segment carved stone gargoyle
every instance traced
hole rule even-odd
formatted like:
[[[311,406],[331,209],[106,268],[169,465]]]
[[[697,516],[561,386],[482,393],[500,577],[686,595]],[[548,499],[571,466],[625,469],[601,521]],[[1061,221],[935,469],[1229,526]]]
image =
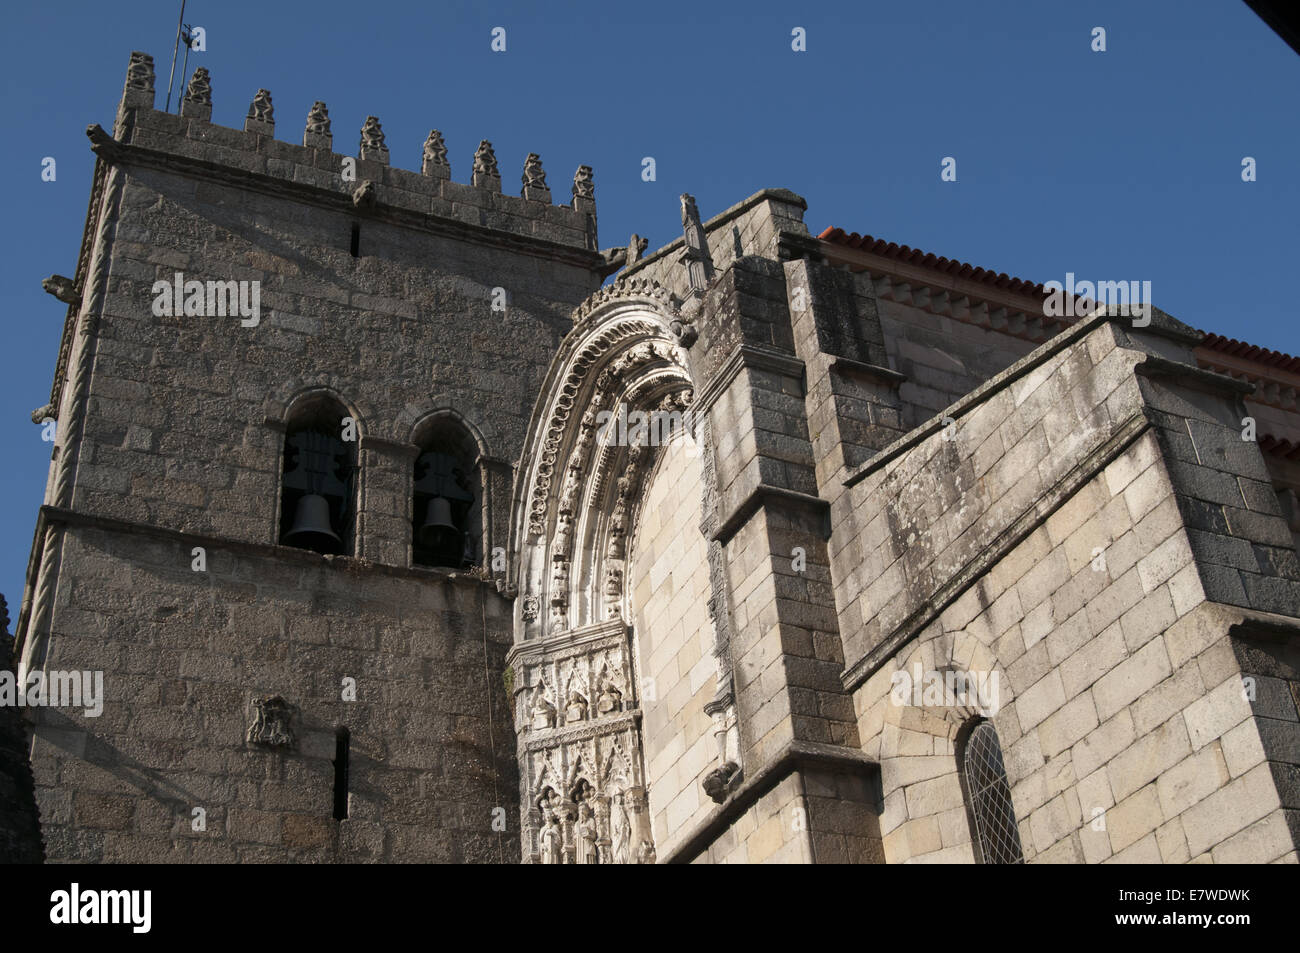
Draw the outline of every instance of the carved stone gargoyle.
[[[602,250],[600,253],[604,261],[599,270],[602,279],[639,260],[648,246],[648,240],[634,233],[631,237],[628,245]]]
[[[722,803],[726,798],[729,785],[739,770],[739,766],[733,761],[728,761],[720,767],[716,767],[707,774],[701,783],[706,794],[717,803]]]
[[[79,307],[81,303],[81,295],[77,292],[74,280],[56,274],[42,280],[42,286],[45,291],[64,303]]]
[[[248,729],[247,740],[250,743],[276,747],[292,748],[294,744],[292,725],[293,707],[280,696],[275,696],[270,698],[253,700],[256,713],[253,723]]]
[[[373,181],[365,180],[355,189],[352,195],[353,204],[358,208],[372,208],[376,205],[378,197],[377,187]]]
[[[48,420],[57,420],[57,407],[52,404],[47,404],[32,411],[31,418],[33,424],[42,425]]]

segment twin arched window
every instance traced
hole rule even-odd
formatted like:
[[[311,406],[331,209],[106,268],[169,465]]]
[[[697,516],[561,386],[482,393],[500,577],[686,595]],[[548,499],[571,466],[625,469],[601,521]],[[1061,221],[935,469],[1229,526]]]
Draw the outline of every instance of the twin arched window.
[[[1024,863],[1024,858],[1011,797],[1011,792],[996,731],[992,723],[985,719],[977,719],[964,726],[957,739],[957,757],[976,861],[991,864],[1009,864]]]
[[[286,429],[282,473],[279,539],[280,543],[325,554],[355,555],[359,431],[355,420],[338,400],[325,394],[312,396],[295,406]],[[480,455],[477,443],[454,417],[443,413],[430,418],[417,429],[410,512],[412,564],[464,569],[477,563],[482,532]]]

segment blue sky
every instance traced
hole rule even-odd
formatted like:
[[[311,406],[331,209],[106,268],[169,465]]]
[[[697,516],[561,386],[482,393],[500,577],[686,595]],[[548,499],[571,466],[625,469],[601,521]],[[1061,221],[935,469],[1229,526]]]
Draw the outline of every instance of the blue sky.
[[[1296,354],[1300,349],[1290,285],[1300,247],[1300,132],[1296,124],[1300,59],[1239,0],[1154,0],[1110,2],[881,2],[501,3],[310,3],[189,0],[185,20],[206,30],[208,49],[189,58],[212,72],[215,123],[239,127],[259,86],[273,92],[279,138],[298,141],[312,101],[327,101],[338,151],[354,151],[365,115],[381,118],[394,165],[416,170],[424,136],[435,126],[446,136],[454,180],[465,181],[479,139],[493,141],[507,188],[515,188],[527,152],[540,152],[559,202],[578,164],[594,166],[602,245],[624,244],[632,231],[649,237],[651,251],[681,234],[677,195],[689,190],[706,218],[764,187],[788,187],[808,199],[807,225],[815,234],[832,224],[1029,279],[1151,280],[1155,304],[1194,326]],[[0,48],[10,147],[0,152],[8,203],[0,267],[6,303],[0,351],[0,436],[10,451],[0,475],[0,586],[15,616],[50,457],[29,412],[47,401],[65,307],[40,290],[41,277],[74,273],[94,161],[82,130],[93,121],[110,129],[131,49],[154,55],[160,90],[167,79],[180,1],[129,0],[117,3],[8,4]],[[939,180],[944,156],[957,158],[957,182]],[[1244,156],[1257,159],[1258,181],[1240,180]],[[41,182],[41,160],[57,159],[57,181]],[[1106,53],[1091,51],[1092,28],[1106,29]],[[490,50],[491,30],[506,28],[506,52]],[[791,51],[793,28],[806,30],[807,52]],[[641,180],[645,156],[656,158],[657,181]]]

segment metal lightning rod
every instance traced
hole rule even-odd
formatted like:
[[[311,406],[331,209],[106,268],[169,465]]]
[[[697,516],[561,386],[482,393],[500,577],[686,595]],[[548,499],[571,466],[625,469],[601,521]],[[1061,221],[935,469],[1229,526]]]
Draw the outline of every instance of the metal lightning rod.
[[[170,107],[170,99],[174,78],[175,64],[179,49],[186,0],[182,0],[181,8],[171,66],[171,71],[169,75],[169,87],[164,111],[169,113]]]

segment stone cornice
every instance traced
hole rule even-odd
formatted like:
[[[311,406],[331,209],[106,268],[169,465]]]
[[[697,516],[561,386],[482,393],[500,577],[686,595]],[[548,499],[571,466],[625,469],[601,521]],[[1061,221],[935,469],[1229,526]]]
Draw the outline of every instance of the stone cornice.
[[[759,508],[773,504],[805,510],[824,520],[823,539],[829,539],[830,533],[829,515],[831,503],[819,497],[785,488],[766,484],[760,484],[722,519],[711,539],[725,546],[729,541]]]
[[[742,342],[722,361],[712,379],[697,393],[694,405],[695,412],[704,414],[735,379],[743,367],[770,371],[796,379],[802,379],[805,373],[805,365],[802,360],[786,353]]]
[[[795,740],[790,742],[759,770],[739,784],[713,812],[693,828],[670,853],[659,858],[660,863],[689,863],[701,854],[747,810],[764,795],[792,773],[802,768],[812,768],[871,777],[879,770],[877,763],[860,750],[822,743]]]

